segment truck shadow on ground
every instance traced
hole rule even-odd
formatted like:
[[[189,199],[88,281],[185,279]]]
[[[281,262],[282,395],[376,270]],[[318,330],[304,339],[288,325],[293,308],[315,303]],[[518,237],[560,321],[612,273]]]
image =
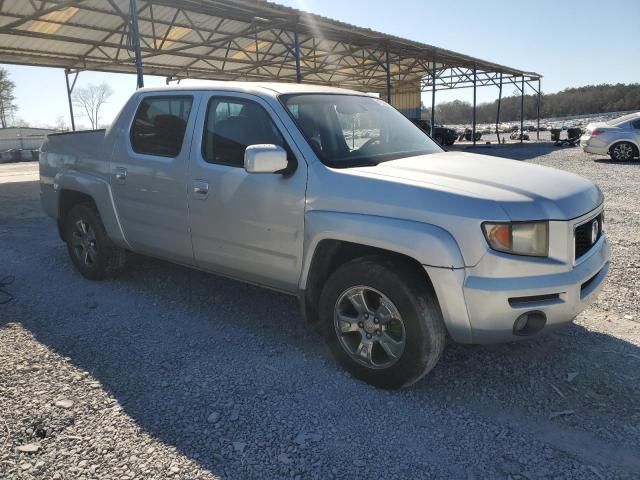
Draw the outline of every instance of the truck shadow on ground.
[[[252,448],[265,443],[265,438],[289,443],[299,431],[321,429],[325,436],[316,453],[325,458],[342,455],[339,439],[349,437],[361,414],[358,406],[389,405],[385,425],[380,426],[371,440],[380,444],[401,424],[408,437],[428,442],[443,442],[430,436],[425,418],[431,408],[455,416],[458,408],[472,412],[483,421],[493,421],[503,412],[514,412],[515,422],[504,428],[527,428],[528,423],[547,424],[587,432],[587,441],[560,440],[560,448],[591,462],[595,450],[604,462],[613,446],[588,439],[619,428],[638,415],[629,399],[638,397],[640,390],[636,376],[640,349],[620,339],[573,325],[552,335],[519,343],[488,347],[450,345],[435,370],[412,389],[389,394],[346,377],[329,358],[319,336],[303,323],[294,298],[141,256],[132,263],[130,272],[118,280],[98,283],[87,282],[71,269],[64,250],[50,232],[39,257],[52,259],[47,263],[30,265],[18,275],[12,316],[1,315],[0,328],[10,317],[19,321],[40,341],[94,376],[142,428],[220,476],[232,478],[248,474],[252,467],[231,447],[231,440],[241,440]],[[213,427],[206,420],[211,411],[221,412],[223,420]],[[351,406],[335,406],[348,397]],[[44,230],[43,220],[30,220]],[[335,421],[352,415],[350,423]]]

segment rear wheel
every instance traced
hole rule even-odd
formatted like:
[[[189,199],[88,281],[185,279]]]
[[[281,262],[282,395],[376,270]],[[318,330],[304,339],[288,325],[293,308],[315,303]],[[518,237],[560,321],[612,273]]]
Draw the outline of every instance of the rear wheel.
[[[122,272],[125,266],[127,254],[126,250],[116,247],[108,237],[98,212],[94,205],[90,203],[85,203],[74,206],[67,216],[65,223],[65,237],[68,251],[72,261],[79,272],[86,278],[93,280],[99,280],[116,276]]]
[[[446,333],[440,310],[432,290],[425,280],[413,266],[404,262],[377,256],[355,259],[338,268],[327,281],[320,299],[320,316],[330,349],[339,363],[355,377],[377,387],[392,389],[401,388],[415,383],[435,366],[444,348]]]
[[[438,135],[435,136],[434,139],[439,145],[443,145],[444,144],[444,140],[442,136],[438,134]]]
[[[611,158],[615,161],[631,161],[634,157],[638,155],[637,149],[632,143],[628,142],[619,142],[610,147],[610,154]]]

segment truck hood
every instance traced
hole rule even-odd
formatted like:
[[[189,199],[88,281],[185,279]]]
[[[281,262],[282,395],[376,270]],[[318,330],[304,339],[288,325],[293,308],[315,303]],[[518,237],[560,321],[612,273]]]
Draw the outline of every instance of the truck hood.
[[[443,152],[389,161],[374,166],[348,169],[351,174],[382,178],[388,181],[415,186],[429,187],[456,193],[471,199],[469,209],[474,208],[473,199],[479,203],[496,202],[512,221],[541,220],[569,220],[580,216],[594,209],[603,202],[603,196],[599,188],[589,181],[577,175],[555,169],[519,161],[483,155],[458,152]]]

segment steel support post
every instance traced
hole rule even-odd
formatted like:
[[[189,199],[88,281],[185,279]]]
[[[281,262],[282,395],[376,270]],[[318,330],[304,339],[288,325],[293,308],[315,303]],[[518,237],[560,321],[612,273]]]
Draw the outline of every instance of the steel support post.
[[[139,30],[136,0],[130,0],[130,37],[129,41],[130,43],[129,47],[134,50],[137,76],[137,88],[144,88],[143,67],[140,46]]]
[[[540,118],[541,96],[541,81],[542,80],[538,79],[538,83],[537,102],[537,139],[539,142],[540,138],[539,132],[540,130]]]
[[[502,92],[503,81],[502,77],[502,73],[500,73],[499,94],[497,106],[496,125],[496,133],[498,141],[498,145],[499,144],[501,143],[500,138],[500,133],[499,129],[500,119],[501,104]]]
[[[76,131],[74,115],[73,108],[72,94],[79,73],[77,70],[75,73],[74,80],[70,86],[69,79],[70,69],[64,69],[65,75],[67,93],[70,116],[72,131]]]
[[[525,83],[524,76],[522,77],[521,88],[521,106],[520,127],[520,142],[522,145],[523,141],[523,137],[524,117],[524,81]]]
[[[430,123],[431,127],[430,132],[431,137],[433,138],[434,131],[435,117],[435,107],[436,85],[436,63],[437,62],[433,61],[432,66],[432,88],[431,111],[431,119]]]
[[[476,99],[477,87],[477,69],[474,64],[473,73],[473,101],[472,124],[472,135],[473,145],[476,146],[476,103],[477,97]]]
[[[391,103],[392,88],[391,83],[391,67],[390,56],[388,48],[386,50],[386,87],[387,101],[390,105]]]
[[[294,33],[294,51],[295,57],[296,79],[297,84],[302,82],[301,64],[300,53],[300,48],[298,31],[297,24]]]

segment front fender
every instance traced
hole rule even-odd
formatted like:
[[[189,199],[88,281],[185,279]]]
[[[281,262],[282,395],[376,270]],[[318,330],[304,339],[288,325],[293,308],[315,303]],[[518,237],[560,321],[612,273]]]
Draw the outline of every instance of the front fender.
[[[450,233],[439,227],[423,223],[378,216],[327,211],[309,211],[305,217],[305,230],[304,249],[305,255],[299,289],[305,290],[313,256],[319,243],[324,240],[339,240],[378,248],[405,255],[414,259],[422,265],[452,269],[464,268],[464,261],[457,243]]]
[[[85,194],[91,197],[95,203],[108,236],[117,245],[124,248],[131,249],[123,230],[117,213],[111,187],[107,181],[100,176],[68,168],[64,168],[54,176],[53,189],[58,193],[64,190],[70,190]]]

